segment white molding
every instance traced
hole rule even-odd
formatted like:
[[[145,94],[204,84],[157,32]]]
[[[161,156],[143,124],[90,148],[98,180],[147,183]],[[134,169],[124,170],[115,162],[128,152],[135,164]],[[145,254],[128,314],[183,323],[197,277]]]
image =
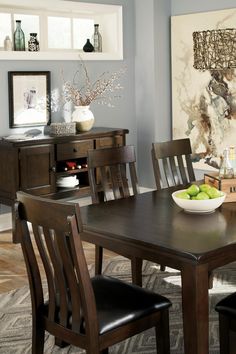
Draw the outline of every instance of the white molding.
[[[7,230],[12,229],[12,217],[11,213],[7,213],[3,214],[0,214],[0,231],[4,231]]]
[[[0,232],[3,231],[7,230],[12,229],[12,217],[11,213],[7,213],[3,214],[0,214]],[[86,197],[84,198],[80,198],[76,200],[77,199],[71,199],[71,203],[72,202],[78,201],[81,207],[82,206],[87,205],[92,203],[90,197]],[[144,187],[140,187],[140,192],[143,193],[148,192],[154,190],[149,188]],[[65,201],[69,201],[69,198],[65,199],[63,200]]]
[[[30,52],[26,51],[22,52],[10,51],[6,51],[0,50],[0,60],[55,60],[79,60],[79,55],[84,60],[123,60],[123,55],[121,51],[112,53],[107,52],[97,53],[94,52],[90,53],[86,53],[78,51],[72,51],[74,52],[66,51],[48,51]]]

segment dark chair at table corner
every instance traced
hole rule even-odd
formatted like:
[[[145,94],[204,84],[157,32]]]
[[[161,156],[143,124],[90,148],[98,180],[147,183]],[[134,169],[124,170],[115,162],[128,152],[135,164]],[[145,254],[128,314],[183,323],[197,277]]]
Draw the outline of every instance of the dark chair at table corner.
[[[197,181],[196,180],[191,157],[192,153],[191,143],[189,138],[185,138],[183,139],[179,139],[162,142],[156,142],[152,143],[152,147],[151,152],[152,155],[153,169],[156,185],[157,190],[160,190],[164,188],[169,188],[173,186],[180,186]],[[209,272],[209,289],[213,288],[213,276],[211,272]],[[161,264],[161,270],[164,271],[165,270],[165,266]]]
[[[185,139],[180,139],[163,142],[158,142],[152,143],[152,151],[151,149],[152,156],[153,168],[154,174],[157,190],[167,187],[186,185],[188,183],[196,181],[195,175],[192,163],[191,156],[192,152],[190,140],[189,138],[183,138]]]
[[[139,193],[139,188],[136,170],[136,161],[135,148],[131,145],[126,146],[107,147],[94,150],[92,149],[88,150],[88,173],[92,199],[92,203],[98,203],[114,199],[118,199],[130,197],[131,193],[130,188],[134,196]],[[142,286],[142,259],[130,256],[125,249],[121,254],[131,260],[132,281],[137,285]],[[99,246],[95,246],[95,274],[102,274],[103,248]],[[130,184],[127,177],[127,170],[129,170],[130,180]]]
[[[60,346],[70,344],[85,349],[87,354],[107,354],[110,346],[154,326],[156,330],[157,353],[165,354],[170,353],[169,332],[169,309],[171,302],[166,298],[158,294],[131,284],[106,276],[101,275],[90,278],[81,240],[82,226],[79,205],[70,203],[56,201],[30,195],[23,192],[17,192],[17,199],[15,205],[16,231],[20,240],[27,269],[30,288],[32,307],[32,354],[42,354],[44,350],[44,335],[46,330],[53,335]],[[45,297],[40,273],[39,262],[42,262],[46,276],[46,280],[48,291],[48,301]],[[32,232],[29,231],[29,222],[32,226]],[[40,258],[36,255],[36,244]]]
[[[162,142],[156,142],[152,143],[152,147],[151,151],[152,157],[153,169],[155,180],[157,190],[174,186],[179,186],[196,181],[194,171],[192,164],[191,157],[192,151],[191,146],[190,139],[186,138],[184,139],[180,139]],[[165,266],[161,264],[161,270],[164,271],[165,270]]]
[[[236,354],[236,293],[232,293],[221,300],[216,304],[215,309],[219,314],[219,330],[220,350],[220,354]]]

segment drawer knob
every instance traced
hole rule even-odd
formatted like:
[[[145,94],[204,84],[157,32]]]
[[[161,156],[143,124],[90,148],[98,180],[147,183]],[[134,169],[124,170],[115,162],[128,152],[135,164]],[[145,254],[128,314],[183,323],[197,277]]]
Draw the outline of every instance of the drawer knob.
[[[76,148],[75,148],[73,148],[73,152],[75,152],[76,154],[77,150]]]

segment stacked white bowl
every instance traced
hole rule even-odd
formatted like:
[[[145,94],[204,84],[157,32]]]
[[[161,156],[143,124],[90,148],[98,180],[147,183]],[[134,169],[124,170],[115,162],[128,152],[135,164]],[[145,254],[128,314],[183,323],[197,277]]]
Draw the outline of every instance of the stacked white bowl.
[[[68,188],[72,188],[78,185],[79,183],[79,181],[76,175],[72,175],[74,176],[67,176],[61,177],[57,179],[57,186],[60,187]]]

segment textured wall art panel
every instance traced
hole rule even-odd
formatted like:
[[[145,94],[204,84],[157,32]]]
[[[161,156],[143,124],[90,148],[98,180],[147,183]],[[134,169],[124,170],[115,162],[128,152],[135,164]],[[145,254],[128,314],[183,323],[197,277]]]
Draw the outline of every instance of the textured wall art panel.
[[[225,10],[176,16],[172,16],[171,20],[172,72],[172,121],[173,139],[189,137],[192,144],[194,168],[205,170],[215,170],[219,165],[221,156],[225,147],[236,145],[236,55],[235,57],[236,40],[235,36],[228,37],[229,33],[234,33],[225,29],[236,29],[236,8]],[[194,69],[194,51],[193,32],[201,33],[195,47],[198,53],[195,52],[195,58],[199,59]],[[206,59],[201,67],[200,58]],[[206,62],[210,62],[210,69],[206,67]],[[214,30],[218,31],[216,36]]]

